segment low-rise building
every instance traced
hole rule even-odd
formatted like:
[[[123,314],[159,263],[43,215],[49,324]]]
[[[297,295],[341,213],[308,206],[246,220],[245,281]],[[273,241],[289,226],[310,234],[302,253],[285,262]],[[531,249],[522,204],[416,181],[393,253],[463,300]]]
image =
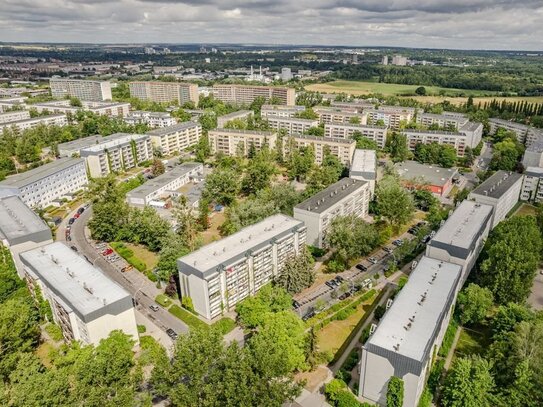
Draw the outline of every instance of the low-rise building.
[[[30,119],[30,112],[25,110],[12,110],[14,111],[3,112],[5,113],[0,113],[0,124],[23,120]]]
[[[349,173],[349,178],[369,182],[371,195],[372,197],[374,194],[375,186],[377,175],[377,162],[376,151],[374,150],[356,149],[354,153]]]
[[[40,126],[41,125],[49,125],[64,126],[68,124],[67,120],[66,115],[62,114],[54,115],[43,116],[9,122],[7,122],[0,124],[0,133],[4,129],[14,129],[17,131],[22,131]]]
[[[543,200],[543,168],[539,167],[527,167],[524,173],[520,199],[524,201],[528,201],[532,202],[539,203]]]
[[[352,124],[347,123],[345,124],[338,124],[335,123],[331,124],[325,124],[325,130],[324,137],[345,138],[353,138],[353,135],[357,132],[361,134],[365,137],[376,142],[379,148],[384,148],[385,146],[387,135],[387,126]]]
[[[283,153],[286,157],[291,151],[305,147],[309,147],[313,148],[315,155],[315,163],[321,165],[323,161],[326,151],[335,156],[346,166],[350,166],[353,154],[356,147],[356,143],[354,140],[326,137],[322,137],[306,135],[294,135],[283,139]]]
[[[417,266],[411,273],[408,281],[396,297],[390,307],[385,313],[376,329],[363,346],[360,363],[360,372],[359,391],[363,399],[379,405],[386,405],[386,397],[388,384],[392,376],[402,378],[404,391],[403,406],[408,407],[417,406],[425,385],[433,358],[439,349],[452,314],[452,309],[456,299],[457,287],[461,278],[461,269],[458,265],[426,257],[422,257]]]
[[[266,120],[271,128],[278,131],[281,130],[285,130],[287,135],[299,134],[303,134],[307,132],[311,127],[316,127],[320,124],[318,120],[295,118],[269,117]]]
[[[441,196],[447,196],[458,176],[458,171],[454,168],[445,168],[433,165],[424,164],[414,161],[405,161],[394,165],[395,169],[400,177],[405,187],[411,189],[426,189],[435,194]]]
[[[63,99],[67,97],[75,97],[81,100],[90,101],[101,101],[112,100],[111,85],[109,81],[105,81],[83,80],[67,78],[51,78],[50,81],[51,94],[55,98]]]
[[[290,217],[278,214],[269,217],[234,234],[212,243],[178,259],[178,266],[181,290],[181,296],[190,297],[196,312],[205,318],[210,319],[220,316],[223,312],[231,310],[240,301],[255,294],[267,283],[280,274],[288,260],[299,253],[304,248],[306,228],[303,223]]]
[[[171,126],[177,124],[177,119],[173,117],[168,113],[164,112],[133,111],[124,119],[127,124],[135,125],[138,124],[146,124],[150,127],[155,128],[161,128]]]
[[[113,330],[120,330],[137,342],[139,340],[133,303],[131,295],[107,277],[101,271],[61,242],[55,242],[20,254],[24,269],[25,279],[31,292],[36,296],[38,286],[42,297],[48,301],[55,321],[61,329],[66,342],[78,340],[85,344],[99,345],[100,340],[107,338]]]
[[[54,101],[44,102],[27,106],[34,109],[39,113],[48,112],[54,114],[76,114],[79,110],[87,111],[99,115],[118,117],[126,117],[130,111],[130,103],[124,102],[115,102],[81,101],[81,106],[72,106],[71,101],[69,100],[56,100]]]
[[[220,128],[224,128],[227,123],[231,121],[236,119],[245,120],[249,117],[253,115],[253,111],[249,110],[241,110],[239,111],[233,112],[228,114],[217,117],[217,127]]]
[[[461,282],[458,287],[458,291],[467,278],[476,261],[478,256],[491,229],[493,208],[489,205],[481,204],[472,201],[464,200],[454,211],[444,224],[426,246],[426,256],[436,259],[459,265],[462,269],[462,275]]]
[[[22,252],[36,248],[53,242],[52,233],[48,225],[17,196],[0,196],[0,241],[2,245],[10,250],[19,276],[23,278],[22,264],[19,256]]]
[[[213,87],[213,94],[214,98],[223,102],[238,105],[249,105],[257,98],[263,97],[267,102],[274,101],[279,105],[295,106],[295,88],[267,86],[237,85],[238,84],[215,84]]]
[[[85,188],[88,182],[87,174],[84,160],[77,158],[61,158],[52,162],[25,172],[10,176],[0,183],[0,195],[7,195],[11,194],[19,196],[25,204],[31,207],[35,207],[44,208],[52,204],[56,200],[61,199]]]
[[[495,118],[489,118],[490,131],[490,135],[494,135],[500,128],[505,130],[514,132],[517,136],[517,140],[521,143],[525,143],[527,134],[529,130],[530,126],[518,123],[512,121]]]
[[[183,163],[162,174],[127,193],[126,198],[127,202],[133,206],[143,206],[148,205],[161,207],[165,206],[160,202],[154,202],[159,198],[166,198],[171,197],[172,193],[193,180],[203,177],[203,164],[199,163]]]
[[[202,135],[202,126],[196,122],[191,121],[180,123],[170,126],[150,131],[146,134],[150,136],[153,147],[165,155],[170,155],[176,152],[179,152],[197,144]]]
[[[366,124],[366,115],[349,109],[345,110],[341,108],[333,107],[316,107],[312,109],[318,116],[320,123],[329,124]]]
[[[354,215],[358,217],[363,218],[368,215],[368,208],[371,197],[371,190],[368,182],[349,178],[343,178],[304,201],[294,207],[294,218],[304,222],[307,228],[307,244],[321,248],[326,247],[326,233],[331,223],[336,217],[341,216]]]
[[[471,192],[468,198],[482,204],[490,205],[494,208],[492,224],[492,228],[502,221],[518,202],[520,197],[520,193],[522,186],[523,176],[518,173],[503,171],[499,170],[473,190]]]
[[[208,132],[208,136],[212,154],[222,153],[231,156],[239,155],[246,156],[251,148],[254,148],[257,152],[265,145],[274,150],[278,135],[274,132],[250,130],[224,129],[215,129]]]
[[[276,117],[291,118],[295,117],[301,113],[305,111],[306,107],[304,106],[300,106],[294,105],[296,106],[274,105],[263,105],[261,108],[261,117],[264,118]]]
[[[91,177],[102,177],[107,175],[112,172],[122,172],[138,165],[138,163],[152,159],[153,155],[151,140],[149,134],[134,134],[118,133],[103,139],[100,143],[84,148],[80,150],[80,156],[85,158],[88,171]]]
[[[176,101],[181,106],[188,102],[193,102],[196,106],[199,100],[198,85],[196,84],[181,82],[140,81],[138,82],[129,82],[130,96],[138,99],[151,101],[159,103],[169,103]]]

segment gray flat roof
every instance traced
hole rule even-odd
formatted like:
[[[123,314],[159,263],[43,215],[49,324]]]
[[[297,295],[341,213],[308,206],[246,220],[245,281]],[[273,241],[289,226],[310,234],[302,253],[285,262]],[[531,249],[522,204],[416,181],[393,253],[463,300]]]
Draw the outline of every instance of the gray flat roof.
[[[5,180],[0,182],[0,186],[22,187],[47,177],[70,167],[84,163],[84,159],[80,158],[75,158],[65,157],[28,171],[7,177]]]
[[[222,115],[217,118],[224,119],[235,118],[241,116],[252,114],[253,114],[253,111],[251,110],[241,110],[233,112],[223,115]]]
[[[503,195],[521,178],[522,178],[522,174],[500,170],[495,173],[490,177],[473,190],[469,195],[481,195],[488,196],[493,198],[498,199]]]
[[[93,145],[82,149],[82,151],[89,152],[98,152],[125,144],[130,143],[133,139],[134,141],[151,137],[147,134],[134,134],[120,133],[116,133],[106,137],[105,136],[99,144]]]
[[[293,117],[289,117],[271,116],[273,117],[268,117],[265,119],[269,121],[286,122],[292,122],[310,124],[315,124],[319,122],[318,119],[308,119]]]
[[[52,234],[48,225],[35,213],[28,207],[23,202],[18,196],[8,196],[6,197],[0,197],[0,238],[7,240],[10,245],[20,244],[27,241],[42,242],[52,239]]]
[[[183,176],[189,172],[199,167],[203,168],[203,164],[199,163],[185,163],[174,167],[170,170],[148,181],[127,193],[127,198],[144,198],[150,194],[161,188],[165,185]]]
[[[543,176],[543,168],[539,167],[527,167],[524,174],[530,176],[539,177]]]
[[[178,123],[174,125],[156,129],[147,132],[148,135],[157,136],[166,135],[170,134],[187,129],[201,126],[200,124],[192,121]]]
[[[379,348],[387,352],[391,355],[401,355],[409,359],[423,363],[431,354],[431,348],[438,334],[443,320],[454,300],[454,294],[461,275],[461,266],[423,256],[415,269],[410,275],[407,283],[395,299],[391,307],[387,310],[377,328],[367,341],[365,348],[373,352]]]
[[[304,106],[296,105],[292,106],[280,105],[262,105],[261,110],[269,110],[290,111],[303,111],[307,108]]]
[[[77,314],[85,321],[89,321],[107,313],[113,313],[119,305],[126,305],[127,300],[131,307],[131,298],[130,294],[103,274],[101,270],[95,267],[64,244],[59,241],[45,246],[25,252],[20,255],[21,259],[31,272],[53,291]]]
[[[303,222],[282,214],[277,214],[269,217],[253,225],[246,227],[234,234],[226,237],[220,240],[209,244],[189,254],[178,259],[178,265],[180,272],[191,272],[204,278],[218,271],[217,268],[221,266],[227,266],[233,262],[244,257],[248,250],[258,250],[259,248],[271,243],[274,239],[279,238],[290,233],[294,230],[305,226]]]
[[[467,117],[465,114],[453,112],[443,112],[442,114],[428,113],[421,113],[420,117],[424,117],[441,119],[446,120],[455,120],[466,119],[467,121]]]
[[[358,173],[362,174],[367,173],[373,174],[373,179],[375,179],[376,167],[377,160],[376,157],[376,151],[374,150],[356,149],[353,155],[350,171],[352,173]]]
[[[483,126],[482,123],[469,121],[459,128],[460,131],[472,131],[472,132]]]
[[[209,130],[209,133],[230,133],[235,134],[250,135],[271,136],[276,134],[276,132],[268,131],[246,130],[232,129],[222,128],[219,128],[215,129]]]
[[[543,139],[539,138],[538,138],[526,148],[526,151],[538,153],[542,153],[543,151]]]
[[[340,128],[347,127],[363,129],[372,129],[387,130],[388,127],[385,125],[386,126],[372,125],[364,124],[342,123],[326,123],[324,128],[329,127],[338,127]]]
[[[93,145],[98,144],[103,141],[103,137],[100,135],[93,135],[90,136],[59,144],[58,147],[59,151],[62,150],[76,150],[78,151],[82,149]]]
[[[449,181],[457,174],[457,170],[454,168],[445,168],[434,165],[421,164],[415,161],[405,161],[405,162],[394,164],[395,169],[402,179],[411,180],[416,180],[421,178],[432,185],[441,186],[445,185]]]
[[[511,127],[516,128],[519,130],[525,130],[523,131],[529,130],[530,126],[524,124],[511,121],[502,119],[494,118],[490,118],[488,122],[493,123],[499,126],[499,125]]]
[[[444,249],[456,257],[461,258],[467,258],[469,254],[473,249],[479,237],[483,232],[492,215],[493,207],[489,205],[481,204],[468,200],[464,200],[454,211],[442,227],[438,230],[436,234],[429,243],[430,246]]]
[[[309,198],[295,206],[296,209],[307,211],[314,213],[322,213],[348,196],[362,188],[368,183],[365,181],[345,177]]]
[[[456,136],[465,136],[459,132],[454,132],[438,130],[429,130],[409,129],[404,129],[400,131],[405,134],[433,134],[437,135]]]

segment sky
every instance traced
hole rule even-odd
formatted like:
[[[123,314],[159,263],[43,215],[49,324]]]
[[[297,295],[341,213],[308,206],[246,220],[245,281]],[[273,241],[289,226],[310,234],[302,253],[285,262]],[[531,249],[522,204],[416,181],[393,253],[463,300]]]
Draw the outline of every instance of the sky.
[[[425,48],[543,50],[543,0],[123,0],[0,0],[0,41],[13,42],[154,43],[246,43],[416,47]]]

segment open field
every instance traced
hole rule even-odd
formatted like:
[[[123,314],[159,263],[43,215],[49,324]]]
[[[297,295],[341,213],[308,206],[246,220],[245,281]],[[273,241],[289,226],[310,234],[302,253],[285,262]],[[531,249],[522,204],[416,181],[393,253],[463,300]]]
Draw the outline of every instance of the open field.
[[[352,94],[358,96],[379,93],[385,96],[402,96],[409,97],[424,103],[439,103],[446,100],[453,104],[457,105],[465,103],[469,95],[474,96],[474,104],[483,103],[494,99],[501,100],[506,100],[510,102],[521,101],[527,101],[530,103],[543,103],[543,97],[509,97],[493,96],[497,92],[490,91],[457,89],[432,86],[424,86],[427,92],[433,96],[407,96],[413,94],[418,85],[409,85],[382,83],[375,82],[353,81],[339,80],[327,83],[307,85],[306,90],[317,91],[327,93],[343,93]],[[449,96],[440,96],[439,94],[444,92]]]

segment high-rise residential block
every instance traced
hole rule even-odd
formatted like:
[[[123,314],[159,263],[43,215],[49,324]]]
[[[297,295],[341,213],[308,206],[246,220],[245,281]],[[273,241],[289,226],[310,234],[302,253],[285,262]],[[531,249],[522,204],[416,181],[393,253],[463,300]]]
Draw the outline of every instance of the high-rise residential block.
[[[176,152],[179,152],[197,144],[202,135],[202,126],[196,122],[191,121],[180,123],[170,126],[149,131],[147,134],[150,136],[153,147],[165,155],[170,155]]]
[[[130,96],[143,100],[146,100],[161,103],[170,103],[175,101],[181,106],[188,102],[193,102],[196,106],[199,100],[198,85],[184,82],[169,82],[150,81],[146,82],[129,82]]]
[[[306,132],[312,127],[317,127],[319,124],[318,120],[294,118],[270,117],[266,118],[268,123],[271,128],[277,131],[281,130],[285,130],[287,135],[302,134]]]
[[[352,124],[346,123],[342,124],[334,123],[325,124],[324,131],[325,129],[324,136],[326,137],[352,139],[355,133],[360,133],[362,136],[367,138],[376,142],[379,148],[384,148],[385,146],[387,134],[387,126]]]
[[[82,80],[65,78],[50,78],[50,85],[52,96],[56,98],[75,97],[81,100],[90,101],[101,101],[112,100],[111,85],[109,81]]]
[[[248,152],[253,148],[258,151],[265,145],[274,150],[278,135],[274,132],[250,130],[224,129],[213,129],[208,132],[208,136],[212,154],[222,153],[226,155],[232,156],[236,155],[247,156]]]
[[[259,86],[228,84],[215,84],[213,87],[213,94],[214,98],[227,103],[239,105],[249,105],[257,98],[262,97],[268,102],[277,102],[275,104],[292,106],[295,105],[295,88],[279,87]]]

